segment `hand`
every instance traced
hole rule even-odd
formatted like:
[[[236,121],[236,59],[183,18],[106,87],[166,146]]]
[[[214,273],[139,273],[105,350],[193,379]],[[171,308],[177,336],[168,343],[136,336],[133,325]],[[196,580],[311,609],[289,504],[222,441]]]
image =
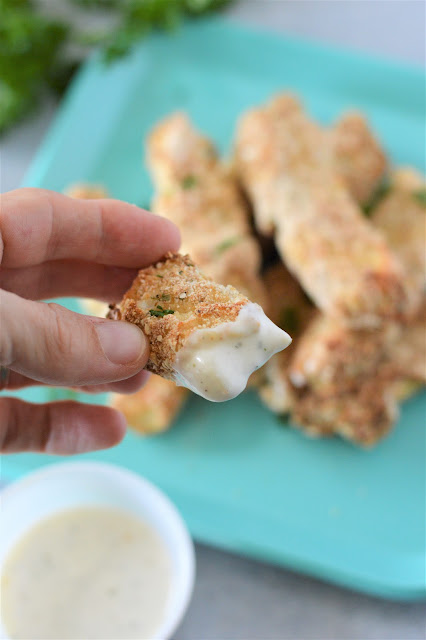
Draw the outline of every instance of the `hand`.
[[[77,200],[49,191],[34,189],[21,189],[1,195],[0,211],[0,364],[10,370],[7,390],[43,384],[77,387],[85,391],[104,391],[133,392],[139,388],[148,374],[142,370],[147,361],[149,349],[145,335],[133,324],[79,315],[56,304],[35,301],[62,296],[90,297],[109,302],[118,301],[131,283],[138,270],[156,261],[168,251],[179,247],[179,232],[173,223],[128,204],[110,199],[94,200]],[[0,397],[0,448],[3,452],[38,451],[60,454],[71,454],[112,446],[123,438],[126,426],[124,418],[116,409],[68,401],[38,405],[7,397]]]

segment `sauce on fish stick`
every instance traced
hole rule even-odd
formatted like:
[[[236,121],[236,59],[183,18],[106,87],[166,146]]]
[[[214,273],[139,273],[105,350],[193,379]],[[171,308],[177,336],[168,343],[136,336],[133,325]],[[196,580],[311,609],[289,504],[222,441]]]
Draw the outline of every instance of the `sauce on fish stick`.
[[[208,400],[219,402],[234,398],[243,391],[251,374],[260,367],[274,354],[284,349],[292,342],[287,333],[273,324],[266,316],[260,306],[251,302],[233,287],[219,285],[206,278],[191,261],[189,257],[176,254],[168,254],[165,260],[152,267],[140,271],[130,290],[126,293],[121,303],[111,311],[110,317],[129,321],[138,325],[149,338],[151,351],[147,369],[190,389]]]

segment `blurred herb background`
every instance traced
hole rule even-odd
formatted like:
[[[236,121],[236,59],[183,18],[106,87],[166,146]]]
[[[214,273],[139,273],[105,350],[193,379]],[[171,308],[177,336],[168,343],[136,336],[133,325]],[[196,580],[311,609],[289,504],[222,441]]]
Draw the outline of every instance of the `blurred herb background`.
[[[171,29],[176,27],[183,18],[200,16],[218,9],[235,0],[52,0],[48,1],[24,0],[0,0],[0,135],[37,106],[42,96],[47,92],[61,94],[81,62],[93,46],[102,47],[105,64],[109,64],[115,60],[128,54],[136,43],[154,29]],[[99,16],[100,20],[93,21],[94,16]],[[95,29],[89,26],[96,22]],[[77,13],[80,20],[74,20]]]

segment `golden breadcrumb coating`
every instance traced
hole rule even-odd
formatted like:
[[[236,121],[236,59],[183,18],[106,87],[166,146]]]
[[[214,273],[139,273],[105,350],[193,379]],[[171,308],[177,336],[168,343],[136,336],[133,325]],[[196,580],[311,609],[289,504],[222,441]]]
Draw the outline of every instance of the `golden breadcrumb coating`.
[[[395,372],[385,370],[381,371],[386,361],[386,353],[385,348],[391,327],[387,327],[386,332],[382,329],[353,331],[334,318],[318,313],[308,326],[293,352],[293,356],[289,370],[290,379],[296,388],[301,388],[308,385],[317,391],[332,396],[344,391],[350,391],[356,388],[370,375],[378,376],[378,371],[389,380]]]
[[[397,369],[387,356],[386,344],[397,332],[396,328],[354,331],[334,318],[318,313],[299,340],[289,367],[289,375],[293,392],[292,418],[303,428],[322,430],[326,429],[362,445],[372,445],[390,429],[396,413],[396,403],[390,389],[397,377]]]
[[[337,434],[359,445],[367,447],[372,446],[390,430],[398,415],[398,411],[394,393],[384,384],[380,386],[370,381],[356,390],[331,397],[314,394],[308,390],[299,392],[298,401],[293,405],[292,418],[296,425],[311,435],[326,435]]]
[[[350,112],[343,115],[329,131],[335,168],[356,201],[361,204],[368,203],[382,181],[388,168],[385,154],[363,115],[357,112]]]
[[[303,428],[327,428],[331,431],[362,445],[372,445],[389,431],[397,416],[397,402],[418,389],[420,383],[426,383],[426,303],[417,317],[404,324],[390,323],[377,330],[352,331],[331,317],[317,315],[297,343],[289,369],[289,375],[292,385],[292,417]]]
[[[245,114],[239,123],[235,148],[236,166],[244,186],[253,204],[256,224],[262,233],[274,233],[277,247],[286,265],[322,311],[331,314],[338,315],[354,326],[371,326],[387,319],[403,317],[409,311],[409,300],[405,288],[403,267],[389,249],[382,234],[366,220],[335,169],[331,147],[327,139],[327,133],[307,117],[298,102],[290,96],[282,95],[274,99],[264,107]]]
[[[176,355],[191,334],[197,329],[213,327],[236,319],[241,309],[250,301],[233,287],[219,285],[206,278],[193,263],[189,256],[168,253],[163,261],[140,271],[133,284],[120,303],[109,316],[128,321],[138,325],[148,338],[151,350],[146,369],[172,381],[176,379],[174,364]]]
[[[131,395],[114,395],[112,405],[124,414],[129,427],[142,434],[153,434],[161,432],[169,428],[171,423],[182,408],[189,394],[188,390],[183,387],[178,387],[171,381],[152,374],[142,389]]]

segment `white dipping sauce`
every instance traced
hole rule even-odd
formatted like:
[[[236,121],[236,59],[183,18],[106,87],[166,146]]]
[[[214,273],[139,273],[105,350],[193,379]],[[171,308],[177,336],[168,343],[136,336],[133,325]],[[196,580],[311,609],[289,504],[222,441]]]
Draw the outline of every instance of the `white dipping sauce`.
[[[126,512],[107,508],[90,507],[65,511],[42,521],[29,531],[11,551],[5,562],[1,582],[2,603],[1,607],[3,623],[11,639],[52,640],[113,640],[149,639],[162,622],[171,581],[171,562],[163,541],[149,525]]]
[[[176,383],[188,388],[203,397],[211,401],[221,402],[234,398],[244,390],[251,374],[265,363],[271,356],[287,347],[291,342],[290,336],[274,324],[264,313],[261,307],[254,303],[248,303],[242,307],[235,321],[223,323],[214,327],[194,331],[178,353],[174,365],[177,372]]]

